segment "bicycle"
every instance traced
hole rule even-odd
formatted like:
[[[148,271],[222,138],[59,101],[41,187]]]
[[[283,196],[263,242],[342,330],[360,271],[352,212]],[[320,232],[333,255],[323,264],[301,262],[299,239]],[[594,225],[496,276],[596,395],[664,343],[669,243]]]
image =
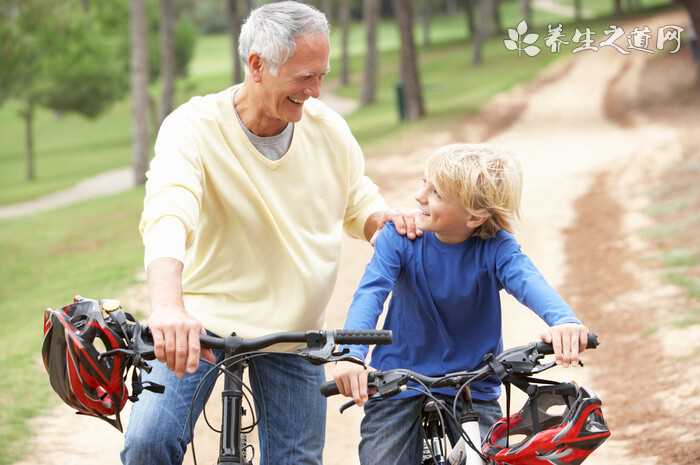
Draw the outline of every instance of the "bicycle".
[[[570,463],[578,465],[591,452],[611,435],[603,418],[599,400],[591,392],[572,383],[563,383],[535,378],[531,376],[556,366],[555,362],[539,363],[545,356],[553,354],[552,344],[543,342],[535,342],[507,350],[496,356],[489,354],[485,355],[483,366],[473,371],[464,371],[432,377],[404,369],[368,372],[368,389],[372,392],[371,399],[387,399],[405,390],[416,390],[426,396],[421,413],[421,421],[424,431],[422,465],[475,465],[517,463],[560,464]],[[578,456],[573,452],[566,452],[567,461],[559,461],[565,449],[559,447],[557,456],[538,451],[532,462],[528,462],[524,454],[516,455],[532,445],[530,437],[510,447],[510,434],[521,434],[529,432],[531,436],[552,427],[558,417],[547,413],[548,409],[555,405],[552,400],[559,397],[565,398],[568,415],[583,419],[575,426],[587,429],[578,444],[588,450]],[[507,403],[506,416],[494,424],[483,442],[479,429],[479,415],[473,408],[470,384],[490,376],[496,376],[506,388]],[[510,416],[510,388],[511,384],[528,394],[528,400],[524,408],[517,414]],[[446,433],[446,417],[462,427],[457,432],[459,439],[449,454],[445,439]],[[432,394],[430,388],[449,387],[457,390],[450,408]],[[319,389],[325,397],[339,394],[335,381],[328,381]],[[596,348],[598,343],[597,335],[589,334],[587,348]],[[457,411],[460,397],[464,400],[465,410],[460,416]],[[340,407],[341,413],[355,403],[351,401]],[[568,401],[573,396],[581,396],[580,400]],[[584,410],[572,413],[573,407]]]
[[[127,398],[112,403],[121,406],[109,412],[116,414],[116,421],[84,408],[66,393],[66,386],[57,386],[56,369],[65,371],[65,362],[62,367],[55,363],[57,357],[51,358],[52,352],[46,348],[56,343],[58,347],[52,354],[64,355],[72,342],[77,342],[82,350],[95,351],[96,360],[113,360],[119,364],[118,370],[122,381],[126,379],[128,369],[132,367],[132,391],[128,399],[135,403],[143,389],[158,393],[164,392],[164,386],[141,381],[140,370],[151,371],[148,362],[155,359],[153,341],[148,327],[141,324],[130,314],[123,311],[120,305],[110,300],[97,301],[76,296],[73,304],[63,307],[62,311],[47,309],[44,319],[45,340],[42,349],[45,366],[49,374],[52,386],[62,399],[81,413],[100,417],[122,431],[118,414]],[[391,330],[312,330],[300,332],[280,332],[250,339],[243,338],[233,334],[224,338],[205,333],[200,336],[200,344],[203,348],[218,349],[224,352],[223,360],[213,365],[196,388],[191,406],[199,394],[203,381],[214,373],[225,376],[222,398],[222,411],[221,428],[217,430],[205,419],[211,428],[220,434],[218,465],[252,465],[252,460],[248,460],[246,450],[252,446],[247,444],[246,434],[256,425],[254,410],[252,408],[253,424],[247,428],[242,427],[242,418],[247,414],[243,404],[244,398],[251,405],[244,388],[251,392],[243,382],[243,375],[249,359],[270,354],[261,350],[279,343],[302,343],[303,347],[290,354],[302,357],[315,365],[345,359],[344,353],[337,350],[337,344],[391,344]],[[188,414],[193,460],[197,464],[194,442],[192,417]],[[94,343],[98,338],[103,342],[105,351],[97,350]],[[56,327],[63,331],[58,338],[51,338]],[[107,393],[101,394],[98,387],[95,391],[103,402],[107,397]]]

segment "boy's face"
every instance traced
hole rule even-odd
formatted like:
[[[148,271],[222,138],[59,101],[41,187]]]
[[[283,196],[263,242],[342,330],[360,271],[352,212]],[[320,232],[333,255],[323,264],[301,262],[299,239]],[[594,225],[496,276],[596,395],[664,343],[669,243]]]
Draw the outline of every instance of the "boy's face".
[[[475,217],[467,212],[460,204],[450,199],[441,197],[430,180],[424,178],[415,198],[419,205],[421,212],[416,221],[416,226],[425,231],[433,231],[440,241],[447,243],[457,243],[465,241],[483,221],[474,221]]]

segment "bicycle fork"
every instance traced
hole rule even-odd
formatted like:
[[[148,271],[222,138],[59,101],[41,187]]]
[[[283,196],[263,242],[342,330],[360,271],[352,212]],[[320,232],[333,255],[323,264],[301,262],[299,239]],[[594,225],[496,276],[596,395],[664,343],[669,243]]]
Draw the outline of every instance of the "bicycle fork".
[[[460,438],[456,445],[452,450],[448,458],[449,465],[486,465],[480,455],[470,447],[464,439]],[[479,414],[472,410],[466,412],[460,417],[461,427],[464,433],[477,448],[481,446],[481,437],[479,425]]]

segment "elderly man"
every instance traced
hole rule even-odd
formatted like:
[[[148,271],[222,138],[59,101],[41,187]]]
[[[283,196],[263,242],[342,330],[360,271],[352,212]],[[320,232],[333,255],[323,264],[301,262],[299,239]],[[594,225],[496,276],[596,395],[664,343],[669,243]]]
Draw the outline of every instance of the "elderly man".
[[[190,438],[187,417],[194,390],[210,366],[199,362],[200,355],[213,362],[213,354],[200,351],[198,336],[204,327],[222,336],[233,331],[247,338],[277,331],[301,330],[322,327],[326,308],[336,277],[343,229],[353,236],[369,239],[389,217],[410,237],[420,234],[410,217],[391,216],[375,185],[364,175],[363,153],[343,119],[318,100],[320,85],[329,68],[328,24],[322,13],[295,1],[264,5],[252,12],[240,31],[240,54],[246,65],[245,83],[215,94],[194,98],[171,113],[160,128],[148,177],[141,227],[152,311],[149,321],[158,360],[147,379],[167,386],[164,395],[145,393],[133,408],[122,454],[124,464],[180,464]],[[296,358],[277,354],[251,360],[249,372],[258,411],[262,464],[320,464],[325,430],[325,402],[317,391],[323,379],[323,369]],[[213,386],[213,379],[207,379],[193,411],[196,420]]]

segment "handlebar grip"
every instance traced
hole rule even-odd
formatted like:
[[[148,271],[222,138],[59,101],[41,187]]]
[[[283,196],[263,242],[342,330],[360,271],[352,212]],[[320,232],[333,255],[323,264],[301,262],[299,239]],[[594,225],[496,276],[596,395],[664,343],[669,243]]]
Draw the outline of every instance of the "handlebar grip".
[[[543,342],[536,343],[536,348],[539,353],[545,355],[554,354],[552,343]],[[593,333],[589,333],[587,341],[587,349],[594,349],[598,347],[599,343],[597,334]]]
[[[391,344],[392,340],[392,330],[336,330],[334,336],[335,342],[339,344],[373,344],[378,345]]]
[[[331,380],[326,382],[321,385],[320,390],[321,394],[325,397],[328,397],[332,396],[340,394],[339,393],[338,387],[335,381]]]

